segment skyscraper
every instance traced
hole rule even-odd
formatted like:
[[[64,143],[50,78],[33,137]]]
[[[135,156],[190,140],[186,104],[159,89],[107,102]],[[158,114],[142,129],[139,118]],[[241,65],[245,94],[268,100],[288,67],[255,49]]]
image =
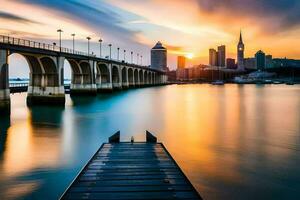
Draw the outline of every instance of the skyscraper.
[[[255,55],[256,64],[256,68],[259,70],[264,70],[265,68],[266,62],[266,58],[265,53],[261,50],[259,50]]]
[[[167,68],[167,49],[164,47],[163,46],[161,42],[157,42],[157,43],[151,50],[151,68],[159,70],[166,70]]]
[[[218,66],[222,67],[226,67],[226,49],[225,45],[221,45],[223,46],[219,46],[218,49]]]
[[[237,62],[238,70],[243,70],[245,69],[244,62],[244,48],[245,48],[242,37],[242,32],[240,32],[240,37],[239,42],[237,46]]]
[[[226,61],[226,67],[229,69],[236,69],[235,59],[229,58],[227,58]]]
[[[186,60],[185,56],[178,56],[177,61],[177,68],[180,69],[184,69],[185,68]]]
[[[209,49],[209,65],[212,66],[217,66],[218,64],[218,60],[217,51],[214,49]]]

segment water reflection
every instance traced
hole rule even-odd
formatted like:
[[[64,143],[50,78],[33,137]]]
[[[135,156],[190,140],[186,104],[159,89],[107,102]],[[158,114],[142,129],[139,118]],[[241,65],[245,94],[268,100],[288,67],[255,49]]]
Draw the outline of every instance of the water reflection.
[[[9,119],[1,121],[1,133],[3,128],[8,127],[7,133],[3,139],[1,136],[1,147],[3,142],[5,145],[5,150],[3,153],[3,158],[0,163],[1,169],[1,177],[0,182],[6,182],[6,184],[1,184],[0,190],[3,191],[0,196],[4,198],[14,198],[23,197],[30,194],[41,186],[42,182],[37,177],[45,171],[49,171],[52,167],[56,167],[59,165],[60,155],[60,140],[57,136],[61,133],[60,127],[61,125],[63,108],[53,107],[49,108],[45,107],[31,107],[26,118],[22,122],[14,123],[10,126]]]
[[[93,96],[77,96],[71,95],[70,97],[74,106],[81,105],[88,105],[96,101],[96,98]]]
[[[39,127],[45,126],[60,127],[62,123],[62,115],[65,108],[63,107],[59,107],[51,106],[53,107],[39,106],[32,106],[34,107],[30,107],[30,120],[33,126],[36,127],[41,128]]]
[[[10,126],[10,116],[1,116],[0,119],[0,157],[2,157],[4,151],[5,151],[7,135],[7,131]]]
[[[167,87],[147,88],[109,94],[103,94],[93,97],[67,97],[67,104],[65,108],[45,107],[34,107],[27,109],[25,102],[25,95],[13,95],[12,100],[12,109],[11,120],[7,118],[0,121],[2,155],[0,157],[0,200],[9,197],[16,197],[28,199],[40,199],[46,195],[51,199],[57,199],[84,164],[98,148],[113,133],[121,129],[122,140],[129,140],[132,135],[138,140],[144,140],[144,130],[149,130],[157,135],[159,140],[162,141],[205,199],[299,199],[300,161],[299,153],[300,149],[300,86],[282,86],[228,85],[221,87],[206,85],[173,85]]]

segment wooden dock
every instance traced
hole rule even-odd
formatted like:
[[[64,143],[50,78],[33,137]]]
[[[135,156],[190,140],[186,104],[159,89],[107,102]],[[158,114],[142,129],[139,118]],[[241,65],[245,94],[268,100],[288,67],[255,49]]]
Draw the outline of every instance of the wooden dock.
[[[162,143],[156,143],[156,138],[147,132],[147,142],[119,142],[119,133],[110,138],[110,143],[104,143],[96,153],[82,170],[62,196],[61,199],[82,199],[129,200],[142,200],[147,199],[151,200],[178,199],[201,199],[201,197],[181,170]]]

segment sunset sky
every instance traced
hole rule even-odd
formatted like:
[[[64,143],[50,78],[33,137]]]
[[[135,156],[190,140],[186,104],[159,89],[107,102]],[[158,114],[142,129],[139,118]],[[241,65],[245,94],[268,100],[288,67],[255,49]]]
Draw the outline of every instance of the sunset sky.
[[[300,0],[295,0],[84,0],[0,0],[0,34],[32,39],[50,43],[57,42],[58,36],[56,30],[60,28],[64,30],[63,37],[63,46],[72,48],[71,34],[76,32],[76,50],[86,51],[86,37],[91,36],[94,43],[91,50],[98,54],[98,41],[100,37],[104,40],[106,50],[108,43],[112,43],[115,48],[119,47],[128,51],[133,51],[144,55],[145,65],[150,63],[150,49],[157,41],[161,41],[168,49],[169,54],[168,64],[171,69],[176,68],[176,56],[181,55],[194,55],[193,59],[188,62],[191,64],[208,63],[208,49],[223,44],[227,46],[227,57],[236,57],[236,45],[238,41],[239,31],[242,30],[246,47],[246,57],[253,56],[256,51],[260,49],[276,57],[300,58]]]

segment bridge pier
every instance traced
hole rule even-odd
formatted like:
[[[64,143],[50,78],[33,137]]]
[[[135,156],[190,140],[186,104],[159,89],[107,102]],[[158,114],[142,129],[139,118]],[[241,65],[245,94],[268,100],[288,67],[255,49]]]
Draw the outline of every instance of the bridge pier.
[[[122,79],[122,89],[128,89],[129,87],[129,81],[128,68],[126,66],[122,66],[121,81]]]
[[[96,95],[97,93],[97,88],[96,84],[71,84],[70,90],[70,94],[73,95]]]
[[[113,86],[111,80],[112,79],[111,72],[111,68],[109,64],[101,63],[99,62],[96,66],[96,79],[97,91],[100,92],[106,93],[107,92],[112,92],[113,90]]]
[[[121,90],[122,88],[122,75],[121,71],[120,66],[112,65],[112,74],[111,72],[112,79],[111,77],[112,82],[113,90]]]
[[[28,62],[32,71],[31,70],[30,77],[30,82],[28,87],[27,98],[27,105],[31,106],[32,105],[60,105],[65,106],[65,94],[63,80],[63,72],[64,58],[60,57],[45,57],[37,58],[27,57]],[[38,69],[39,73],[35,70]],[[37,61],[33,61],[34,58]]]
[[[0,50],[0,113],[6,114],[4,115],[10,114],[10,95],[9,84],[8,65],[8,51],[6,50]]]
[[[96,95],[97,93],[97,85],[95,84],[94,71],[95,62],[93,61],[82,61],[78,62],[74,61],[71,61],[70,64],[71,64],[72,72],[72,82],[70,88],[70,94],[73,95]]]

